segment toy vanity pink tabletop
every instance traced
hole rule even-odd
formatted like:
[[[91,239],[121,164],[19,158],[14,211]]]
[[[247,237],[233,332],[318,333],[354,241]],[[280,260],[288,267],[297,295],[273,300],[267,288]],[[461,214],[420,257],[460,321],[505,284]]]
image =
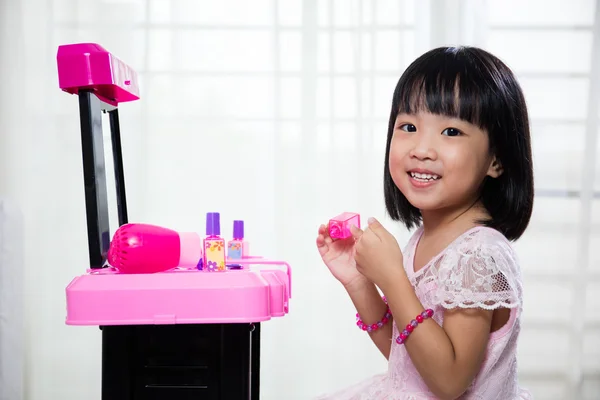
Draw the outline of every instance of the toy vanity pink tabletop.
[[[80,90],[91,89],[104,101],[113,105],[124,102],[139,100],[139,87],[137,73],[129,66],[98,44],[90,43],[59,45],[57,56],[57,61],[59,81],[59,87],[64,91],[76,95]]]
[[[75,278],[67,287],[67,325],[130,325],[165,324],[232,323],[259,322],[288,314],[288,302],[291,295],[291,270],[288,264],[284,262],[261,260],[256,259],[251,264],[281,264],[285,269],[254,270],[248,269],[219,272],[207,272],[195,270],[175,270],[151,274],[121,274],[112,268],[91,270],[86,274]]]

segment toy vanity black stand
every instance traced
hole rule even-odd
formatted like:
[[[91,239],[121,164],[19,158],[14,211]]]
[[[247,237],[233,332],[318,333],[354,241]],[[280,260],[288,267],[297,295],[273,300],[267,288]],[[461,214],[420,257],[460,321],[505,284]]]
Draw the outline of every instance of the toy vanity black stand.
[[[67,288],[67,323],[71,325],[99,325],[102,333],[102,400],[152,400],[221,399],[226,400],[259,399],[260,357],[260,323],[255,321],[239,323],[163,324],[125,325],[121,323],[110,324],[78,317],[74,311],[81,309],[82,299],[93,308],[103,308],[102,295],[88,284],[86,293],[81,284],[99,278],[94,273],[103,271],[110,243],[109,213],[102,127],[102,113],[109,113],[113,159],[115,174],[119,225],[128,223],[119,120],[118,103],[140,99],[136,73],[131,68],[97,44],[83,44],[60,45],[57,56],[60,89],[78,96],[79,104],[90,267],[87,274],[75,278]],[[278,293],[285,298],[285,310],[279,316],[287,313],[291,282],[290,276],[287,286]],[[271,301],[277,290],[267,287],[271,294]],[[271,304],[265,308],[277,308]]]

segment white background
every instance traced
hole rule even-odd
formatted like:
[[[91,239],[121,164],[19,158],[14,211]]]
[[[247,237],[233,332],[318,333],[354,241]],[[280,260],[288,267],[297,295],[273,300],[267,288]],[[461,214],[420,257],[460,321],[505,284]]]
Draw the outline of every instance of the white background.
[[[97,327],[66,327],[64,287],[88,265],[77,98],[58,90],[55,56],[58,44],[96,41],[139,71],[143,100],[120,107],[130,221],[155,223],[179,230],[202,230],[206,211],[220,211],[225,235],[233,219],[244,218],[254,254],[285,258],[294,269],[294,295],[289,316],[263,324],[261,398],[266,400],[303,399],[344,386],[384,370],[386,363],[366,336],[355,328],[352,304],[319,260],[314,244],[317,226],[345,209],[380,218],[403,244],[411,233],[385,218],[381,181],[387,121],[394,85],[405,67],[422,52],[442,44],[474,44],[496,53],[515,70],[525,91],[531,116],[537,195],[532,223],[517,245],[525,278],[525,311],[519,353],[521,382],[540,399],[600,399],[600,236],[600,201],[590,197],[600,186],[595,136],[600,112],[588,106],[598,102],[590,93],[591,75],[595,2],[591,0],[418,1],[414,0],[94,0],[6,0],[0,4],[0,193],[18,202],[25,216],[25,257],[23,290],[25,303],[24,399],[100,399],[100,333]],[[218,192],[207,191],[206,185],[217,186]]]

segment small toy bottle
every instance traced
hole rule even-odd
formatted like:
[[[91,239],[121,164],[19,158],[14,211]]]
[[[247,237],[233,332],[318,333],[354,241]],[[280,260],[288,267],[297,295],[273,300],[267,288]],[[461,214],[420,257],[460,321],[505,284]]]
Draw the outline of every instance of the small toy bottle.
[[[209,272],[220,271],[226,271],[225,258],[225,240],[220,235],[220,214],[216,212],[209,212],[206,216],[206,236],[203,242],[204,254],[204,270]]]
[[[332,239],[345,239],[351,237],[352,235],[350,228],[351,225],[355,225],[355,226],[360,228],[360,215],[357,213],[345,212],[329,220],[329,234]]]
[[[246,255],[244,249],[245,251],[246,244],[244,241],[244,221],[240,220],[235,220],[233,223],[233,239],[228,242],[228,258],[233,260],[234,259],[241,259]]]

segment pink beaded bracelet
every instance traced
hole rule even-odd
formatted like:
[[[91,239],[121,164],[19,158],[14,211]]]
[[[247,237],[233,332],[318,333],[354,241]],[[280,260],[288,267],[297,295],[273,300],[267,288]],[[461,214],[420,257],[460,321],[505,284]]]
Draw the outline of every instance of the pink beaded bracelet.
[[[392,315],[389,306],[388,306],[384,315],[382,319],[376,323],[369,325],[364,323],[361,319],[359,313],[356,314],[357,321],[356,324],[361,330],[366,331],[370,333],[376,331],[382,327],[388,322]],[[383,301],[387,304],[387,301],[385,297],[382,297]]]
[[[416,318],[412,320],[410,324],[406,325],[405,329],[404,329],[396,339],[396,344],[403,344],[416,327],[426,319],[431,318],[435,312],[431,309],[427,309],[420,314],[416,316]]]

